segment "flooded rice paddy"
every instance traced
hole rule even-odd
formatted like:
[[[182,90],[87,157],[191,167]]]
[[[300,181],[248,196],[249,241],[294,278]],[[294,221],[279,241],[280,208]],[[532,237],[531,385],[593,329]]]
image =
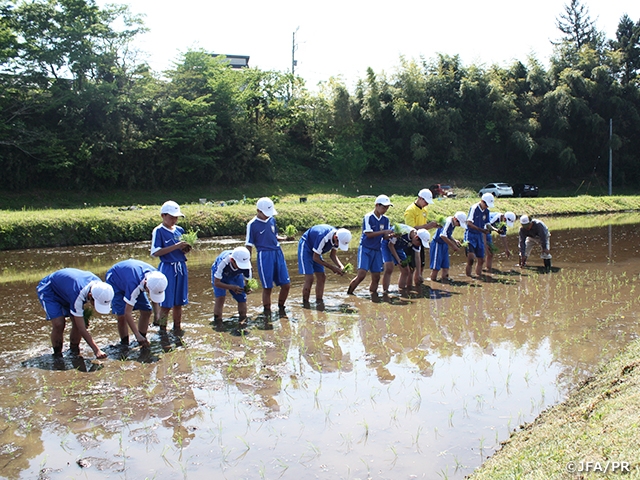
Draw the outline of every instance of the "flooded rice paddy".
[[[532,256],[532,268],[520,269],[501,255],[494,264],[498,271],[485,280],[465,278],[463,256],[452,254],[452,285],[432,284],[406,297],[396,291],[372,301],[366,279],[351,297],[345,294],[350,278],[328,275],[324,310],[301,308],[302,279],[297,273],[294,242],[284,245],[292,279],[287,318],[260,319],[260,293],[249,296],[250,325],[244,336],[238,332],[235,301],[225,305],[225,330],[219,333],[211,326],[214,309],[209,267],[220,250],[238,245],[239,239],[204,240],[190,256],[190,303],[183,312],[184,337],[160,336],[155,327],[150,328],[151,350],[121,349],[113,315],[94,319],[90,330],[110,359],[97,362],[86,344],[81,343],[82,357],[51,358],[50,327],[35,295],[35,284],[47,273],[66,266],[87,269],[102,276],[113,263],[131,257],[151,262],[147,243],[0,252],[0,291],[4,304],[0,316],[0,476],[11,479],[121,478],[125,479],[352,478],[463,478],[492,454],[514,429],[565,398],[570,389],[594,372],[597,363],[613,356],[640,333],[638,322],[640,269],[640,216],[602,217],[591,224],[616,225],[580,229],[584,219],[567,226],[567,219],[547,220],[552,232],[553,274],[543,274],[535,267],[543,262]],[[350,251],[340,257],[355,264],[356,234]],[[510,249],[516,253],[516,236],[509,236]]]

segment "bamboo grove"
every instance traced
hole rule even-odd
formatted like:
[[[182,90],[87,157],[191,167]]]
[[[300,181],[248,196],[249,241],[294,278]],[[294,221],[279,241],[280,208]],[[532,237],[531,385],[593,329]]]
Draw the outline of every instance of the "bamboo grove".
[[[400,59],[390,74],[371,70],[350,89],[340,79],[330,78],[311,89],[287,72],[231,69],[225,59],[199,50],[185,52],[168,72],[156,73],[137,58],[131,41],[146,30],[143,23],[124,6],[98,7],[93,0],[33,0],[16,2],[0,0],[0,158],[5,189],[57,188],[66,189],[148,188],[267,180],[285,182],[316,178],[354,179],[369,173],[392,176],[423,175],[497,176],[508,181],[553,182],[597,176],[606,179],[610,146],[615,159],[614,185],[640,186],[640,25],[622,12],[615,38],[608,39],[595,28],[585,4],[571,0],[557,16],[558,41],[548,67],[533,57],[504,66],[464,65],[458,56],[441,54],[431,59]],[[609,136],[609,121],[613,123],[613,138]]]

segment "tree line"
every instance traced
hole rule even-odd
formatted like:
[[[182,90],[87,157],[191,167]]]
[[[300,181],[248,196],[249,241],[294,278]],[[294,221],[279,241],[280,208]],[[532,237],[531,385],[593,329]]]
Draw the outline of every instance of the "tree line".
[[[548,68],[533,57],[505,66],[464,65],[458,56],[441,54],[431,59],[400,59],[394,73],[387,75],[369,70],[351,91],[340,79],[330,78],[313,91],[289,73],[254,68],[235,70],[224,59],[199,50],[187,51],[162,76],[152,71],[132,47],[133,39],[145,31],[144,23],[124,6],[98,7],[93,0],[0,0],[0,153],[5,189],[57,188],[64,189],[152,188],[264,180],[287,181],[316,178],[356,179],[365,174],[455,176],[542,182],[607,176],[610,146],[614,156],[614,185],[640,186],[640,23],[622,14],[614,39],[607,39],[595,26],[584,3],[571,0],[557,18],[559,36]],[[613,138],[609,138],[609,121],[613,122]]]

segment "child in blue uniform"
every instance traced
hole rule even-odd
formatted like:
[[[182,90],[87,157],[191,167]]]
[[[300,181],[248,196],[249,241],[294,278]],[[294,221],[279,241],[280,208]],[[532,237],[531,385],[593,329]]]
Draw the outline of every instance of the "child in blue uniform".
[[[154,267],[144,262],[133,259],[129,259],[117,263],[108,270],[104,280],[114,288],[114,297],[112,303],[112,311],[117,317],[119,334],[123,345],[129,345],[129,328],[133,333],[140,346],[148,347],[149,343],[146,337],[152,310],[150,300],[157,306],[165,300],[165,292],[168,282],[166,276]],[[138,310],[140,313],[137,327],[133,317],[133,310]]]
[[[379,195],[375,201],[375,207],[373,211],[365,215],[363,219],[362,232],[358,254],[358,267],[357,276],[351,281],[346,294],[352,294],[359,284],[363,281],[366,276],[368,271],[371,271],[371,283],[369,289],[372,294],[376,294],[380,279],[380,274],[383,270],[383,262],[381,250],[382,239],[394,233],[390,228],[389,218],[384,215],[392,204],[388,196],[384,195]]]
[[[54,355],[58,356],[62,355],[63,335],[67,317],[71,317],[72,323],[70,338],[70,349],[74,354],[79,354],[79,344],[82,337],[89,345],[98,359],[106,358],[106,354],[97,346],[87,328],[84,318],[84,304],[89,302],[99,314],[109,314],[114,293],[111,286],[101,281],[99,277],[90,272],[71,268],[66,268],[57,271],[45,277],[38,283],[37,290],[38,298],[46,313],[47,320],[51,321],[52,328],[51,339]]]
[[[485,235],[490,232],[485,228],[489,221],[490,209],[494,204],[494,196],[490,193],[482,194],[481,201],[472,206],[467,217],[467,228],[464,239],[468,242],[467,251],[467,256],[466,275],[471,277],[474,260],[477,258],[476,275],[481,276],[484,262],[485,252]]]
[[[247,293],[245,290],[245,279],[251,278],[252,269],[250,259],[250,252],[244,247],[238,247],[233,250],[226,250],[220,253],[214,262],[211,268],[211,279],[214,292],[214,323],[217,329],[222,328],[222,319],[223,309],[226,297],[226,291],[229,290],[231,294],[238,304],[239,323],[246,323],[247,315]]]
[[[411,253],[414,259],[419,259],[423,248],[429,248],[430,233],[424,228],[416,229],[405,224],[397,224],[400,229],[400,233],[395,233],[387,238],[383,238],[381,246],[381,250],[384,267],[384,271],[382,280],[383,292],[388,293],[392,273],[395,265],[399,265],[400,273],[398,281],[399,289],[405,289],[410,286],[411,270],[407,258],[407,250]],[[420,261],[416,261],[416,278],[422,279],[422,265]]]
[[[278,300],[279,315],[286,316],[285,305],[290,289],[290,279],[284,256],[279,241],[285,241],[286,237],[279,236],[274,216],[277,215],[273,202],[270,198],[264,197],[257,201],[257,214],[247,225],[247,232],[245,245],[250,253],[255,246],[257,253],[257,264],[258,272],[262,286],[262,301],[265,316],[271,317],[271,296],[274,284],[281,287]]]
[[[314,280],[314,274],[316,279],[316,304],[322,304],[324,289],[326,278],[325,267],[340,275],[344,275],[344,267],[336,255],[336,249],[347,251],[351,238],[351,233],[345,228],[337,229],[327,224],[320,224],[312,227],[305,232],[299,240],[298,251],[298,267],[299,273],[305,276],[304,284],[302,289],[303,305],[308,305],[311,290]],[[334,266],[324,260],[321,255],[329,253]]]
[[[492,263],[494,252],[497,248],[493,246],[492,233],[496,232],[500,238],[503,246],[503,250],[506,255],[507,259],[510,258],[511,253],[508,247],[507,238],[507,228],[513,227],[517,216],[512,212],[506,212],[503,214],[499,212],[491,212],[489,216],[489,232],[486,237],[486,243],[487,251],[485,252],[486,256],[486,270],[491,273],[492,269]]]
[[[430,254],[430,267],[432,270],[430,280],[437,281],[438,272],[442,269],[442,274],[441,281],[446,282],[449,278],[449,269],[450,265],[449,254],[449,246],[456,252],[461,248],[461,244],[457,240],[453,238],[453,230],[457,227],[467,228],[467,215],[463,212],[458,212],[453,216],[446,218],[444,225],[438,228],[431,243]]]
[[[166,276],[168,283],[165,295],[165,300],[161,303],[159,323],[161,331],[166,331],[167,319],[170,311],[172,310],[173,327],[174,333],[181,333],[182,307],[188,304],[188,272],[186,262],[186,255],[192,248],[180,238],[185,233],[183,228],[177,225],[178,217],[184,217],[178,204],[173,201],[168,201],[163,204],[161,209],[162,223],[153,230],[151,246],[151,255],[160,259],[158,270]]]

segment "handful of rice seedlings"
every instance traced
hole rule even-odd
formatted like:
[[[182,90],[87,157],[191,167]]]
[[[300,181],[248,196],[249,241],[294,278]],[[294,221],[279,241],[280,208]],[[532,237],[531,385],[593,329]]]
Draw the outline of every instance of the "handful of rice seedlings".
[[[460,245],[461,247],[462,248],[468,248],[469,244],[469,242],[467,241],[463,241],[463,243],[462,241]]]
[[[289,226],[288,224],[284,230],[285,236],[289,237],[293,237],[298,233],[297,228],[293,225],[290,224]]]
[[[344,273],[353,273],[354,271],[354,266],[350,263],[346,263],[348,264],[344,265],[343,270]]]
[[[197,242],[198,238],[197,234],[198,230],[190,230],[182,235],[180,240],[185,242],[192,247],[194,247],[195,243]]]
[[[499,222],[493,227],[497,230],[500,230],[507,227],[506,223],[504,222]]]
[[[435,220],[439,227],[443,227],[445,225],[446,221],[446,217],[443,215],[438,215]]]
[[[401,261],[400,265],[401,267],[405,267],[409,266],[411,262],[411,258],[410,257],[406,257],[405,259]]]
[[[403,233],[402,226],[401,228],[400,224],[397,223],[393,225],[393,228],[394,234],[398,235],[402,235]]]
[[[88,329],[90,322],[90,318],[91,318],[93,314],[93,310],[91,307],[87,307],[83,309],[83,317],[86,329],[87,327]]]
[[[491,243],[488,245],[491,253],[494,254],[498,253],[500,249],[495,244]]]
[[[253,278],[250,278],[246,280],[245,291],[250,291],[257,290],[259,285],[257,280]]]

